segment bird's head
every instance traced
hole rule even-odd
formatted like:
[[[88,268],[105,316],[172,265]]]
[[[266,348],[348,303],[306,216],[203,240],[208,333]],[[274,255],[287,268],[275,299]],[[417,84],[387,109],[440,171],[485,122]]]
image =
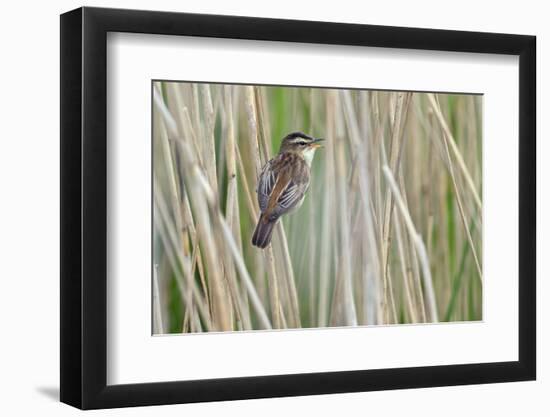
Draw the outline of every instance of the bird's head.
[[[322,143],[325,139],[315,138],[300,132],[293,132],[284,137],[282,141],[279,153],[292,152],[300,154],[306,161],[310,165],[316,149],[323,146]]]

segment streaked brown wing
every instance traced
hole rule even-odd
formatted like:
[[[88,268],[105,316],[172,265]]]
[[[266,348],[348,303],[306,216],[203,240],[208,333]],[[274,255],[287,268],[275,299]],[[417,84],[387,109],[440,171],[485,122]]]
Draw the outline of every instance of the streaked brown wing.
[[[270,220],[274,220],[295,208],[301,203],[309,185],[309,170],[304,160],[296,155],[290,154],[281,154],[267,163],[262,170],[258,182],[257,192],[258,194],[258,200],[261,212],[267,214]]]
[[[268,204],[269,198],[273,190],[277,177],[276,172],[272,168],[273,160],[271,160],[266,163],[261,172],[258,181],[257,191],[259,207],[263,213],[266,209]]]
[[[309,171],[303,159],[293,155],[289,155],[284,158],[279,166],[279,170],[274,169],[278,173],[266,210],[266,214],[273,220],[290,211],[299,206],[303,199],[309,185]]]
[[[309,182],[296,182],[292,179],[288,184],[286,188],[279,198],[277,206],[279,210],[284,212],[292,210],[295,207],[301,202],[308,188]]]

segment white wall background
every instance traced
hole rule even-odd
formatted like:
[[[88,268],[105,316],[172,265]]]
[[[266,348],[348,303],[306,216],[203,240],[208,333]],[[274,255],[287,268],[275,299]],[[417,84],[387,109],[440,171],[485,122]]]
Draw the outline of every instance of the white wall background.
[[[75,415],[78,411],[58,402],[59,278],[59,13],[81,6],[78,1],[62,0],[53,4],[45,2],[6,2],[2,9],[0,45],[0,134],[2,139],[0,151],[0,320],[2,336],[0,347],[0,411],[2,415],[21,415],[39,412],[43,415]],[[446,4],[440,1],[400,0],[373,3],[344,0],[327,3],[286,0],[263,2],[251,0],[205,0],[190,2],[160,0],[88,1],[86,5],[99,6],[289,18],[436,28],[533,34],[538,36],[538,212],[538,268],[538,381],[534,382],[290,398],[99,411],[93,415],[146,415],[241,416],[297,415],[304,413],[315,415],[350,414],[432,416],[498,415],[503,416],[522,414],[532,416],[549,415],[550,365],[547,355],[550,343],[550,328],[546,322],[550,315],[550,303],[544,303],[550,289],[549,280],[550,220],[540,214],[550,211],[550,190],[544,186],[550,179],[550,164],[542,165],[550,156],[550,146],[541,139],[549,135],[549,122],[542,117],[548,113],[549,84],[542,75],[549,72],[550,34],[544,2],[529,0],[510,2],[483,2],[467,0]]]

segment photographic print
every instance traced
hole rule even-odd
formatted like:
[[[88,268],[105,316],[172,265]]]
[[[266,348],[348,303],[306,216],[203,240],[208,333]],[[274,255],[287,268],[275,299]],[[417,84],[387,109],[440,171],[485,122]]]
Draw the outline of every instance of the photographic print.
[[[60,401],[82,409],[90,409],[252,399],[536,380],[536,36],[237,16],[83,7],[62,14],[60,29],[60,145]]]
[[[153,335],[222,332],[479,321],[483,319],[482,210],[482,95],[332,88],[248,85],[156,80],[152,82],[152,294]]]

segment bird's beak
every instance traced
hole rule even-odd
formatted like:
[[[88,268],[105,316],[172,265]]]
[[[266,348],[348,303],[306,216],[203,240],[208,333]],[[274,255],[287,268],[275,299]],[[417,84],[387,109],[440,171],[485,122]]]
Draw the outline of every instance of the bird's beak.
[[[326,139],[318,138],[313,141],[312,141],[311,145],[313,148],[317,148],[325,146],[321,143]]]

